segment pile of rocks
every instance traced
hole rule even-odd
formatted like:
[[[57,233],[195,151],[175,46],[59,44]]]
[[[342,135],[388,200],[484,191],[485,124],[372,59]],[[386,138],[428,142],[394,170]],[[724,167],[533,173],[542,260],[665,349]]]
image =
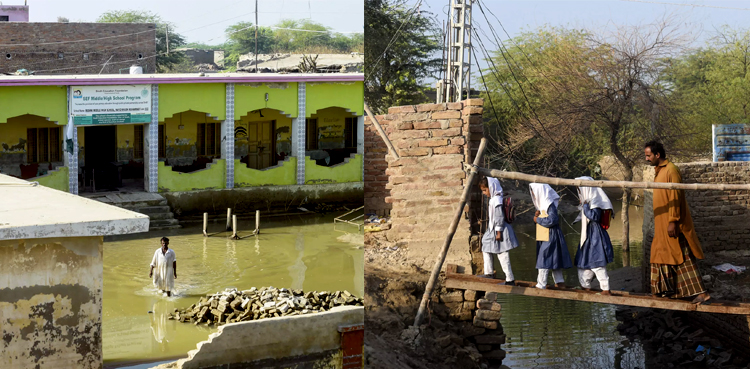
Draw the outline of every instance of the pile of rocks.
[[[505,342],[506,337],[503,331],[503,328],[499,321],[502,316],[501,309],[501,304],[497,302],[497,293],[493,292],[487,292],[483,298],[476,301],[477,310],[473,320],[474,327],[486,329],[483,334],[471,337],[470,340],[476,344],[477,348],[484,358],[488,359],[491,363],[494,361],[501,361],[506,357],[506,352],[500,348]]]
[[[248,290],[240,291],[236,289],[229,289],[202,297],[199,302],[184,309],[175,309],[174,314],[170,314],[169,318],[186,323],[216,325],[275,317],[300,315],[326,311],[334,307],[348,305],[363,306],[363,300],[346,291],[337,291],[332,293],[327,291],[319,292],[315,291],[306,293],[301,290],[289,290],[285,288],[263,287],[259,289],[254,287]]]
[[[682,317],[673,312],[642,308],[627,307],[618,309],[616,313],[617,319],[621,321],[617,328],[621,334],[625,336],[632,342],[640,342],[646,352],[647,366],[652,366],[667,368],[699,367],[722,368],[745,368],[748,360],[736,354],[719,340],[710,336],[702,329],[693,326],[684,321]]]
[[[502,325],[499,321],[502,316],[501,309],[501,304],[497,302],[497,293],[493,292],[486,293],[472,290],[459,290],[451,291],[445,290],[440,295],[440,300],[448,309],[446,316],[454,320],[470,322],[473,324],[462,329],[461,335],[474,344],[484,359],[488,360],[493,368],[501,364],[507,353],[500,348],[506,340]],[[435,314],[442,314],[438,309]]]

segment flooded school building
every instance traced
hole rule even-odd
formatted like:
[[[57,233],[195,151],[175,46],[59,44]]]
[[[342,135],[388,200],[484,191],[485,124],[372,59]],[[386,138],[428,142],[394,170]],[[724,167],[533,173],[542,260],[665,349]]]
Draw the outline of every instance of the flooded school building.
[[[138,74],[116,75],[2,76],[0,82],[0,172],[74,194],[89,194],[112,191],[164,195],[172,208],[183,214],[203,212],[205,192],[210,192],[214,205],[223,201],[230,207],[266,208],[283,203],[286,207],[293,197],[298,203],[335,200],[354,196],[362,197],[363,161],[363,74],[342,74],[269,74],[155,75]]]

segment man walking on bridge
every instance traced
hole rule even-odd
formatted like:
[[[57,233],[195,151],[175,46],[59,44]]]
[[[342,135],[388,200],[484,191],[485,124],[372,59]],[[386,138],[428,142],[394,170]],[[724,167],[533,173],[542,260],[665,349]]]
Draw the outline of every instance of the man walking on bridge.
[[[694,229],[690,211],[683,190],[653,189],[654,236],[651,246],[650,262],[651,266],[651,293],[656,296],[668,296],[672,298],[683,298],[695,296],[693,303],[698,304],[704,303],[711,298],[703,284],[696,260],[705,258],[696,233]],[[673,163],[666,159],[666,154],[662,143],[651,141],[645,144],[645,153],[646,159],[655,169],[655,182],[670,183],[681,183],[682,179],[678,169]]]

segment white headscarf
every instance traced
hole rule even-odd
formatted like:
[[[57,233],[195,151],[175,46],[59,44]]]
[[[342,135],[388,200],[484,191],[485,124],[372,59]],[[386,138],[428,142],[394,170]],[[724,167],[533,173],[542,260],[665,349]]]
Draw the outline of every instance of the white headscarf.
[[[554,203],[557,208],[559,204],[560,197],[548,184],[532,183],[529,186],[533,201],[535,206],[537,210],[542,211],[547,211],[550,205]]]
[[[584,187],[579,187],[581,203],[589,203],[589,208],[599,208],[604,210],[608,209],[612,210],[613,208],[612,204],[608,197],[600,187]],[[581,212],[579,216],[582,224],[580,245],[578,246],[581,247],[587,238],[587,228],[589,223],[589,219],[585,215],[583,211],[583,206],[581,206]],[[588,180],[593,181],[594,179],[587,176],[577,177],[576,180]]]
[[[499,180],[496,178],[489,177],[487,178],[488,182],[488,187],[490,195],[491,198],[500,196],[500,201],[502,204],[503,194],[503,190]]]
[[[491,225],[494,220],[494,209],[498,206],[503,205],[503,190],[498,179],[490,177],[488,177],[488,188],[490,196],[488,204]]]

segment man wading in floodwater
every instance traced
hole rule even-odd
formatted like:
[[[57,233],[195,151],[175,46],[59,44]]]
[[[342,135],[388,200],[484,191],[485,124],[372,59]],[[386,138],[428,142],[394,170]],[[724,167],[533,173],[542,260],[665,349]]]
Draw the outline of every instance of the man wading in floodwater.
[[[704,303],[711,298],[704,286],[695,260],[705,258],[696,233],[694,229],[690,211],[683,190],[653,189],[654,236],[651,247],[650,261],[651,265],[651,291],[654,296],[668,296],[672,298],[683,298],[695,296],[693,303],[698,304]],[[682,179],[677,167],[667,159],[663,145],[655,141],[651,141],[645,144],[645,156],[650,165],[655,167],[655,182],[668,183],[681,183]]]
[[[152,259],[149,277],[153,277],[153,283],[155,287],[163,292],[166,292],[167,296],[171,296],[171,292],[174,287],[174,280],[177,276],[176,269],[176,256],[173,250],[169,249],[169,239],[165,237],[161,237],[161,243],[162,247],[156,250]],[[156,269],[156,273],[154,275],[154,269]]]

